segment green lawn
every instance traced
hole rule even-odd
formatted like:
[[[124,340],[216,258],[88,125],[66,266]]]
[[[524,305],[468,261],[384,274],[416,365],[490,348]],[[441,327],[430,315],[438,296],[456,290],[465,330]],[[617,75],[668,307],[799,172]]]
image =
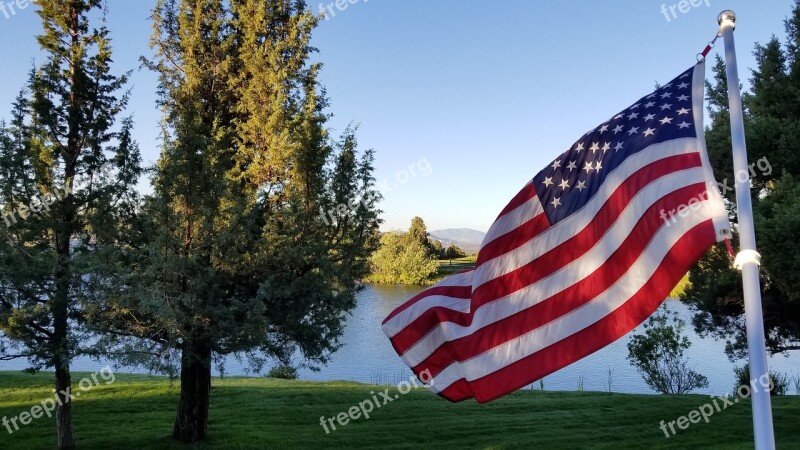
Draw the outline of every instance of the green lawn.
[[[213,381],[209,443],[197,446],[181,446],[171,443],[169,437],[179,388],[160,378],[117,374],[114,384],[94,386],[74,402],[75,431],[80,449],[196,448],[201,449],[325,449],[332,448],[395,449],[418,448],[448,449],[575,448],[752,448],[750,408],[747,402],[739,403],[713,415],[708,424],[701,422],[667,439],[659,428],[659,421],[675,420],[712,399],[704,395],[661,396],[574,392],[521,391],[486,405],[479,405],[471,401],[454,405],[423,390],[414,390],[373,411],[369,419],[360,418],[327,434],[319,424],[320,416],[331,417],[371,398],[386,388],[346,382],[316,383],[311,382],[236,378]],[[15,416],[51,396],[51,374],[30,375],[0,371],[0,416]],[[0,449],[45,449],[55,447],[54,419],[40,418],[10,435],[0,428]],[[800,448],[800,396],[774,398],[774,412],[778,448]],[[87,374],[73,374],[73,380],[78,381]],[[398,395],[397,387],[391,387],[390,396]]]

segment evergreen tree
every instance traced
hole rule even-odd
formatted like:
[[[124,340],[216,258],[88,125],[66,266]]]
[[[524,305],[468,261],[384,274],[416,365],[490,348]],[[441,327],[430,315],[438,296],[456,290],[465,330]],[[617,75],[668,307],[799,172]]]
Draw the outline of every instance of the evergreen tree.
[[[26,91],[14,103],[12,122],[0,128],[0,202],[3,206],[5,228],[0,243],[1,270],[0,295],[0,331],[7,341],[0,349],[2,359],[27,358],[33,370],[52,368],[55,372],[57,438],[59,448],[75,448],[69,392],[71,388],[70,360],[81,355],[97,355],[101,350],[90,345],[93,339],[86,327],[87,314],[98,302],[96,284],[114,285],[113,271],[103,266],[114,265],[137,204],[134,186],[140,174],[138,148],[131,136],[132,120],[124,119],[116,126],[120,112],[127,104],[127,92],[120,92],[126,82],[126,76],[115,76],[110,73],[111,49],[107,28],[91,26],[90,15],[99,13],[100,0],[39,0],[44,31],[37,41],[46,55],[44,64],[32,70]]]
[[[114,343],[164,355],[161,360],[144,360],[148,367],[169,370],[172,354],[180,353],[181,394],[172,437],[183,442],[198,442],[207,436],[212,357],[236,353],[254,356],[255,369],[261,371],[265,356],[274,357],[287,368],[297,356],[310,365],[324,364],[338,347],[345,314],[355,306],[356,281],[368,273],[368,256],[377,245],[379,225],[372,150],[359,155],[354,130],[348,128],[338,142],[332,142],[325,129],[327,100],[317,81],[319,66],[307,63],[313,50],[309,45],[310,33],[317,21],[300,0],[159,0],[154,13],[156,59],[148,63],[160,76],[161,105],[164,109],[164,145],[153,178],[154,193],[145,203],[140,237],[141,249],[131,254],[133,270],[127,289],[110,296],[104,320],[119,338]],[[342,203],[358,205],[351,211],[325,219],[318,214]]]
[[[757,64],[751,79],[752,90],[744,98],[748,154],[752,165],[750,172],[758,251],[763,255],[761,271],[762,299],[767,347],[773,353],[800,349],[800,278],[796,269],[800,263],[800,243],[796,237],[800,232],[800,160],[797,156],[800,149],[800,42],[800,2],[796,2],[792,16],[786,21],[787,41],[783,46],[776,37],[764,45],[756,45],[755,53]],[[734,270],[723,246],[716,246],[690,272],[691,287],[681,296],[696,308],[695,328],[700,331],[728,341],[727,352],[732,359],[746,356],[746,337],[744,327],[744,306],[740,273]],[[718,180],[727,180],[721,188],[732,213],[735,209],[734,175],[732,166],[729,117],[727,106],[727,87],[724,63],[718,58],[714,68],[715,82],[707,84],[712,122],[706,136],[710,159]]]

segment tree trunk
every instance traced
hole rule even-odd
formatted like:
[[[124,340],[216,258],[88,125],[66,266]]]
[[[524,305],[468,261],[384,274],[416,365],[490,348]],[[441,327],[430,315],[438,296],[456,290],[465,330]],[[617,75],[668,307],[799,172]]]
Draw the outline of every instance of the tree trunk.
[[[181,365],[181,393],[172,438],[185,443],[192,443],[204,440],[207,436],[207,429],[211,382],[211,346],[206,340],[187,340],[183,345]]]
[[[58,363],[56,367],[56,394],[58,398],[56,410],[56,419],[58,448],[63,450],[76,448],[71,415],[71,400],[68,394],[71,394],[71,378],[68,364],[64,366]]]

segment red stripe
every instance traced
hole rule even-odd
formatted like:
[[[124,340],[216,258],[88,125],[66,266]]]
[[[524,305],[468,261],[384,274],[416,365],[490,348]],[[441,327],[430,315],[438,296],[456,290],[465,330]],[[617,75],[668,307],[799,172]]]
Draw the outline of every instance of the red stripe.
[[[381,324],[384,324],[418,301],[426,297],[438,295],[462,299],[469,299],[471,294],[471,286],[433,286],[420,293],[398,307],[387,316]],[[461,273],[465,273],[474,269],[462,271]]]
[[[541,213],[522,225],[497,238],[480,249],[477,261],[478,266],[487,261],[507,253],[513,250],[532,239],[548,228],[550,224],[545,214]]]
[[[482,306],[496,299],[513,293],[550,274],[587,252],[605,233],[618,217],[634,195],[656,177],[676,171],[683,170],[687,164],[701,165],[699,154],[694,153],[662,159],[639,170],[616,190],[587,227],[571,239],[517,270],[491,280],[478,288],[472,296],[470,310],[467,314],[445,308],[430,308],[393,337],[393,344],[403,352],[413,345],[441,322],[450,322],[467,327],[472,321],[472,313]]]
[[[673,246],[648,282],[626,303],[598,322],[559,342],[521,360],[506,366],[484,377],[469,383],[465,391],[465,382],[463,378],[438,394],[452,401],[460,401],[468,398],[464,393],[469,390],[480,403],[488,402],[525,386],[564,367],[569,364],[593,353],[620,338],[635,328],[656,310],[694,262],[698,260],[716,240],[716,233],[712,221],[708,220],[700,224],[688,232]]]
[[[532,199],[537,196],[537,194],[532,181],[531,181],[516,194],[512,199],[501,212],[498,216],[498,219],[504,215],[512,211],[528,201]]]
[[[464,361],[525,334],[562,316],[587,303],[616,283],[635,262],[645,250],[664,223],[659,216],[659,212],[677,204],[685,204],[705,191],[705,183],[700,183],[674,192],[653,205],[641,218],[631,233],[615,252],[594,272],[579,282],[535,305],[484,327],[470,335],[444,343],[419,365],[419,369],[428,369],[433,376],[437,375],[446,367],[456,361]],[[550,266],[550,261],[541,261],[541,266]]]

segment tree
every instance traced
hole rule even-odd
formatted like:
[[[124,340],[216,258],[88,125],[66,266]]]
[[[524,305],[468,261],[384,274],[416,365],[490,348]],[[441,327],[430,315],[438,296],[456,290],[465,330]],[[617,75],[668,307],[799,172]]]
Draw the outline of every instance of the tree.
[[[800,161],[797,157],[800,146],[800,75],[800,2],[796,2],[792,15],[786,22],[787,41],[783,46],[776,37],[764,45],[756,45],[755,53],[757,64],[751,79],[752,90],[744,98],[748,153],[752,163],[750,172],[758,251],[763,255],[761,270],[762,299],[767,347],[772,354],[800,349],[800,278],[796,269],[800,259],[800,242],[795,238],[800,232],[800,196]],[[718,246],[706,255],[690,272],[691,287],[681,297],[698,311],[693,322],[700,335],[710,334],[727,342],[726,352],[732,360],[746,356],[746,337],[744,327],[744,309],[741,279],[722,246]],[[711,123],[706,136],[711,164],[718,179],[727,181],[721,186],[735,224],[735,194],[732,188],[735,177],[732,166],[726,77],[724,63],[718,57],[714,70],[714,83],[707,83]]]
[[[385,233],[380,240],[380,246],[371,259],[373,270],[372,280],[385,283],[422,284],[429,280],[430,276],[436,273],[438,266],[436,261],[428,256],[426,248],[417,240],[409,240],[407,234],[395,233]]]
[[[434,240],[433,243],[433,250],[436,258],[441,259],[446,259],[446,254],[442,244],[440,240]]]
[[[664,307],[645,322],[643,334],[634,334],[628,345],[628,360],[635,366],[651,389],[664,394],[684,394],[698,388],[708,387],[708,381],[706,377],[690,369],[683,353],[692,345],[690,341],[682,332],[685,322],[677,317],[677,313],[671,313]]]
[[[142,246],[129,254],[132,268],[128,288],[110,294],[101,319],[116,337],[115,345],[139,348],[165,356],[157,362],[143,361],[150,366],[170,370],[169,356],[179,351],[181,391],[172,438],[185,442],[202,441],[207,435],[212,356],[237,353],[252,356],[256,370],[261,370],[267,356],[278,359],[282,367],[289,367],[297,356],[310,365],[324,364],[338,347],[345,316],[355,305],[356,281],[368,274],[368,257],[377,246],[379,225],[372,150],[359,154],[354,129],[347,129],[338,142],[332,142],[325,129],[327,100],[317,81],[318,65],[308,64],[310,32],[318,22],[301,1],[271,0],[160,0],[155,8],[153,45],[158,57],[146,63],[160,75],[160,104],[165,111],[163,148],[152,180],[154,194],[145,200],[138,239]],[[331,219],[320,217],[319,211],[341,211],[333,205],[358,204],[353,210],[333,214]]]
[[[412,242],[417,242],[421,244],[425,250],[427,255],[434,258],[436,255],[434,245],[429,237],[429,233],[427,232],[427,228],[422,218],[415,216],[412,221],[407,234],[407,239]]]
[[[57,446],[63,449],[75,447],[69,392],[71,388],[70,360],[81,355],[96,355],[100,350],[91,346],[86,326],[86,313],[96,302],[94,286],[103,265],[114,260],[125,228],[134,214],[137,201],[134,186],[140,174],[138,147],[131,137],[132,121],[124,118],[117,127],[120,112],[126,106],[128,94],[120,91],[126,83],[127,77],[110,73],[111,55],[110,40],[105,26],[91,26],[89,17],[101,4],[101,0],[39,0],[44,32],[37,39],[45,54],[44,63],[31,71],[27,89],[15,101],[11,124],[0,126],[0,201],[3,205],[6,229],[0,243],[2,275],[0,285],[0,330],[7,341],[0,349],[1,359],[27,358],[33,371],[51,367],[55,370]],[[113,284],[113,279],[103,275],[102,283]]]
[[[448,247],[445,252],[445,257],[448,259],[455,259],[465,257],[466,253],[459,247],[452,242]]]

